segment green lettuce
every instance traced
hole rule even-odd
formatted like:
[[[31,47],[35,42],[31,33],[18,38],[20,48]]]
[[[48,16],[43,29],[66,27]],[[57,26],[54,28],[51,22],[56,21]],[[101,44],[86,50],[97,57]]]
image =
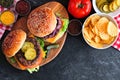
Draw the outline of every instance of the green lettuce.
[[[40,66],[38,66],[34,68],[28,68],[27,71],[31,74],[34,72],[38,72],[40,68]]]
[[[69,19],[64,19],[66,18],[62,19],[63,23],[62,31],[65,32],[67,30],[69,22]]]
[[[16,61],[14,57],[10,57],[9,60],[10,58],[10,63],[14,64],[15,62],[16,64]]]
[[[37,37],[36,39],[38,43],[39,43],[42,48],[44,48],[45,44],[44,45],[44,40],[40,38]]]

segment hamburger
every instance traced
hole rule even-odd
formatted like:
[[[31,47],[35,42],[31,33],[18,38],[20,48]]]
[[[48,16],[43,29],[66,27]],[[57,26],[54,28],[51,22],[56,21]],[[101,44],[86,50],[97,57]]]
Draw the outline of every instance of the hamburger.
[[[43,49],[37,39],[33,37],[27,37],[27,35],[23,30],[19,29],[15,30],[14,30],[9,33],[4,40],[2,44],[2,50],[8,61],[8,62],[16,68],[20,69],[21,70],[27,70],[32,73],[33,72],[38,70],[40,64],[41,64],[43,57],[43,56],[45,53]],[[14,59],[14,63],[13,61]]]
[[[31,12],[28,17],[23,20],[20,20],[20,23],[14,27],[17,27],[15,28],[7,35],[2,44],[2,48],[3,52],[6,57],[7,61],[13,66],[21,70],[27,70],[31,73],[39,70],[39,67],[46,55],[47,50],[44,50],[44,41],[45,41],[51,44],[54,43],[63,36],[64,32],[65,33],[68,26],[69,21],[68,19],[64,19],[60,17],[61,16],[55,14],[51,8],[47,7],[38,7]],[[26,27],[22,28],[23,24]],[[22,25],[21,23],[22,21]],[[53,46],[52,47],[53,49]]]
[[[66,30],[68,26],[69,20],[67,19],[63,19],[59,16],[55,15],[55,14],[51,8],[47,7],[39,7],[35,9],[30,13],[28,17],[27,24],[29,31],[34,35],[45,40],[45,41],[50,43],[54,43],[59,39],[62,37]]]

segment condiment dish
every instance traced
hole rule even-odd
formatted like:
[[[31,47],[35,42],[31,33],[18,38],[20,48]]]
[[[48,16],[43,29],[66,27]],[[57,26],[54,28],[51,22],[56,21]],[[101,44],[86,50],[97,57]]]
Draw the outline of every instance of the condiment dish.
[[[114,11],[108,12],[104,12],[100,11],[100,10],[97,5],[96,2],[96,0],[92,0],[93,8],[94,9],[96,13],[104,13],[109,15],[113,17],[119,13],[120,9],[120,7]]]
[[[13,12],[10,10],[6,10],[2,12],[0,16],[0,22],[4,25],[8,26],[13,24],[14,23],[16,18],[14,12]]]
[[[76,19],[71,19],[73,20],[70,20],[67,31],[70,35],[74,36],[78,36],[81,32],[82,28],[82,22],[81,24],[80,20]]]
[[[15,8],[16,12],[21,16],[25,16],[28,15],[31,10],[31,6],[29,1],[27,0],[21,0],[17,2]]]

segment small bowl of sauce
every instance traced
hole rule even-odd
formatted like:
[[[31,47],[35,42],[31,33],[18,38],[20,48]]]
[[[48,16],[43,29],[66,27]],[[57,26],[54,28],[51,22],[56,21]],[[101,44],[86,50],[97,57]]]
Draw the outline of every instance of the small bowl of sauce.
[[[29,1],[25,0],[21,0],[17,2],[16,5],[15,9],[17,13],[21,16],[25,16],[28,15],[31,9],[31,6]]]
[[[2,12],[0,16],[0,20],[2,24],[6,25],[10,25],[14,23],[15,21],[15,15],[12,11],[8,10],[6,10]]]
[[[67,32],[71,35],[73,36],[77,36],[81,33],[82,27],[82,22],[81,24],[80,20],[76,19],[72,19],[71,21],[70,19],[70,22],[68,26]]]

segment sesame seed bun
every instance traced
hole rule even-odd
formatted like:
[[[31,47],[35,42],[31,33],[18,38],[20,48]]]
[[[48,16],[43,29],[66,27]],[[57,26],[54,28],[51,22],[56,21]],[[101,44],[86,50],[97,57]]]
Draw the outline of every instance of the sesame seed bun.
[[[26,34],[23,30],[19,29],[17,30],[11,31],[6,37],[3,42],[2,44],[2,48],[3,52],[4,53],[6,57],[11,57],[15,55],[20,49],[24,43],[24,42],[26,38]]]
[[[57,22],[56,17],[52,10],[50,9],[52,8],[44,7],[45,8],[41,7],[43,8],[39,7],[37,8],[31,12],[29,16],[28,17],[27,24],[29,31],[33,34],[38,37],[43,37],[47,35],[48,35],[53,32],[56,27]]]

